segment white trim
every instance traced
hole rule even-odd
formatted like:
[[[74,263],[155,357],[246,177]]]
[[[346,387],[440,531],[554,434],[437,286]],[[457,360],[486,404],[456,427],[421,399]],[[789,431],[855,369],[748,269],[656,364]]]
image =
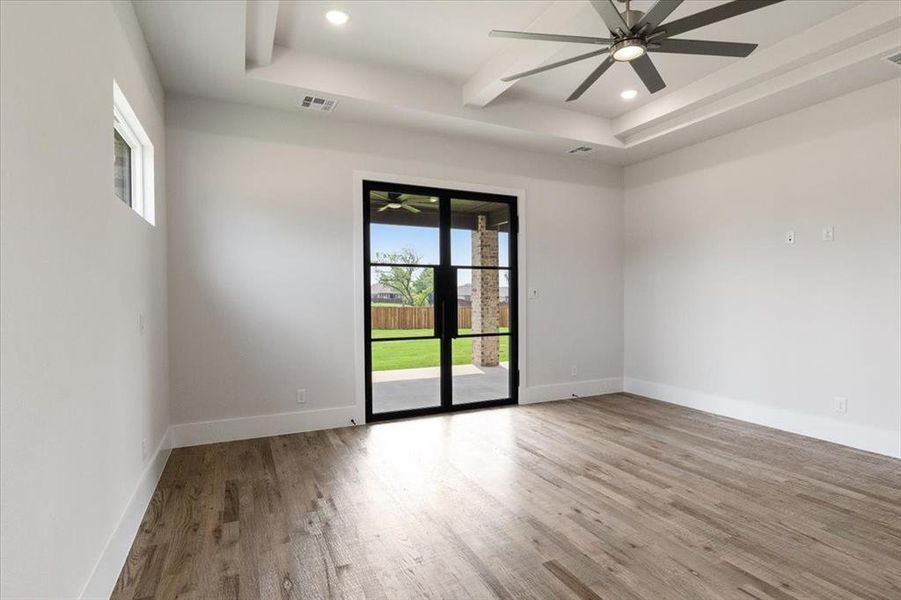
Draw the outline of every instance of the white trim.
[[[520,404],[530,404],[567,399],[575,397],[584,397],[623,392],[623,381],[621,377],[606,378],[535,386],[521,389]]]
[[[131,208],[153,226],[155,222],[154,176],[154,148],[150,139],[117,83],[113,80],[113,107],[114,127],[132,149],[131,164]]]
[[[170,437],[173,448],[257,438],[328,429],[353,425],[351,418],[358,424],[362,423],[355,405],[335,408],[268,414],[189,423],[175,424],[170,426]]]
[[[359,423],[363,422],[365,413],[364,302],[363,251],[363,208],[361,202],[364,179],[392,183],[513,196],[517,197],[517,213],[519,224],[517,242],[518,300],[518,367],[520,371],[519,401],[522,405],[527,382],[526,367],[526,335],[527,313],[526,292],[528,288],[526,278],[527,269],[526,236],[526,191],[521,188],[509,188],[475,183],[355,170],[353,174],[353,192],[351,203],[353,215],[354,277],[355,296],[354,303],[355,342],[354,357],[355,385],[355,402],[360,411]]]
[[[91,574],[80,595],[81,600],[107,599],[111,595],[137,534],[147,508],[152,498],[171,451],[169,429],[163,436],[152,458],[148,463],[137,483],[134,491],[113,532],[109,538]]]
[[[688,389],[631,378],[624,378],[624,391],[669,403],[701,410],[715,414],[827,441],[896,458],[901,458],[901,431],[879,428],[847,422],[836,419],[763,405],[758,403],[715,395]]]

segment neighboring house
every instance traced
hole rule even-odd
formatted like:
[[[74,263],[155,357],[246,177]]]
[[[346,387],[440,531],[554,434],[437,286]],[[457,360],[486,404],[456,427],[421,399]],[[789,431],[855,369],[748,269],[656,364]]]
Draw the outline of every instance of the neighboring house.
[[[388,287],[379,283],[375,283],[371,285],[370,292],[370,301],[373,302],[402,304],[403,300],[401,294],[391,288]]]
[[[461,306],[466,306],[471,305],[472,298],[471,283],[469,283],[458,286],[458,304]],[[505,286],[499,287],[500,304],[509,304],[509,287]]]

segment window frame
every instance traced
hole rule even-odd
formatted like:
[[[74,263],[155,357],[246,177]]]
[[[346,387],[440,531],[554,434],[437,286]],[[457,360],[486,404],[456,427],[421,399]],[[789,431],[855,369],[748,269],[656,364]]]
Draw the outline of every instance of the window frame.
[[[130,192],[131,204],[130,208],[139,214],[150,224],[154,226],[154,179],[153,146],[147,134],[117,83],[113,80],[113,128],[123,139],[131,150],[130,164],[131,186]],[[117,202],[127,204],[112,191]]]
[[[125,143],[129,149],[128,163],[130,172],[128,181],[127,200],[116,195],[118,199],[126,204],[130,207],[134,207],[137,194],[135,188],[141,189],[141,178],[143,174],[139,164],[141,157],[141,145],[136,140],[131,132],[120,116],[119,112],[114,106],[114,131]],[[115,156],[115,134],[114,136],[114,158]]]

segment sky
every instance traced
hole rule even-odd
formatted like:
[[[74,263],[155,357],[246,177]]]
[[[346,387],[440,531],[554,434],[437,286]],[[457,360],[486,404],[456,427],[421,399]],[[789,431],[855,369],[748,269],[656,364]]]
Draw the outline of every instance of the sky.
[[[421,264],[438,264],[439,258],[438,228],[434,228],[392,225],[370,223],[370,237],[371,255],[374,262],[377,252],[389,252],[411,247],[422,259]],[[452,264],[464,266],[471,263],[471,230],[451,229],[451,244]],[[502,231],[499,235],[499,256],[504,257],[500,265],[507,266],[509,235]],[[458,284],[470,283],[470,272],[460,270]]]

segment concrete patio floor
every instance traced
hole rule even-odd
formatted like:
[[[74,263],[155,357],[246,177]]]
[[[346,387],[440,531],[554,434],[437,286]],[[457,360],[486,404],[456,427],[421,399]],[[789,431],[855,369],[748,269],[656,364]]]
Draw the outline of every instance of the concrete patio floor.
[[[440,402],[440,367],[430,367],[429,368],[407,369],[373,372],[373,412],[380,413],[438,406]],[[505,362],[496,367],[478,367],[474,365],[457,365],[452,368],[453,382],[453,403],[461,404],[506,398],[510,396],[508,364]]]

